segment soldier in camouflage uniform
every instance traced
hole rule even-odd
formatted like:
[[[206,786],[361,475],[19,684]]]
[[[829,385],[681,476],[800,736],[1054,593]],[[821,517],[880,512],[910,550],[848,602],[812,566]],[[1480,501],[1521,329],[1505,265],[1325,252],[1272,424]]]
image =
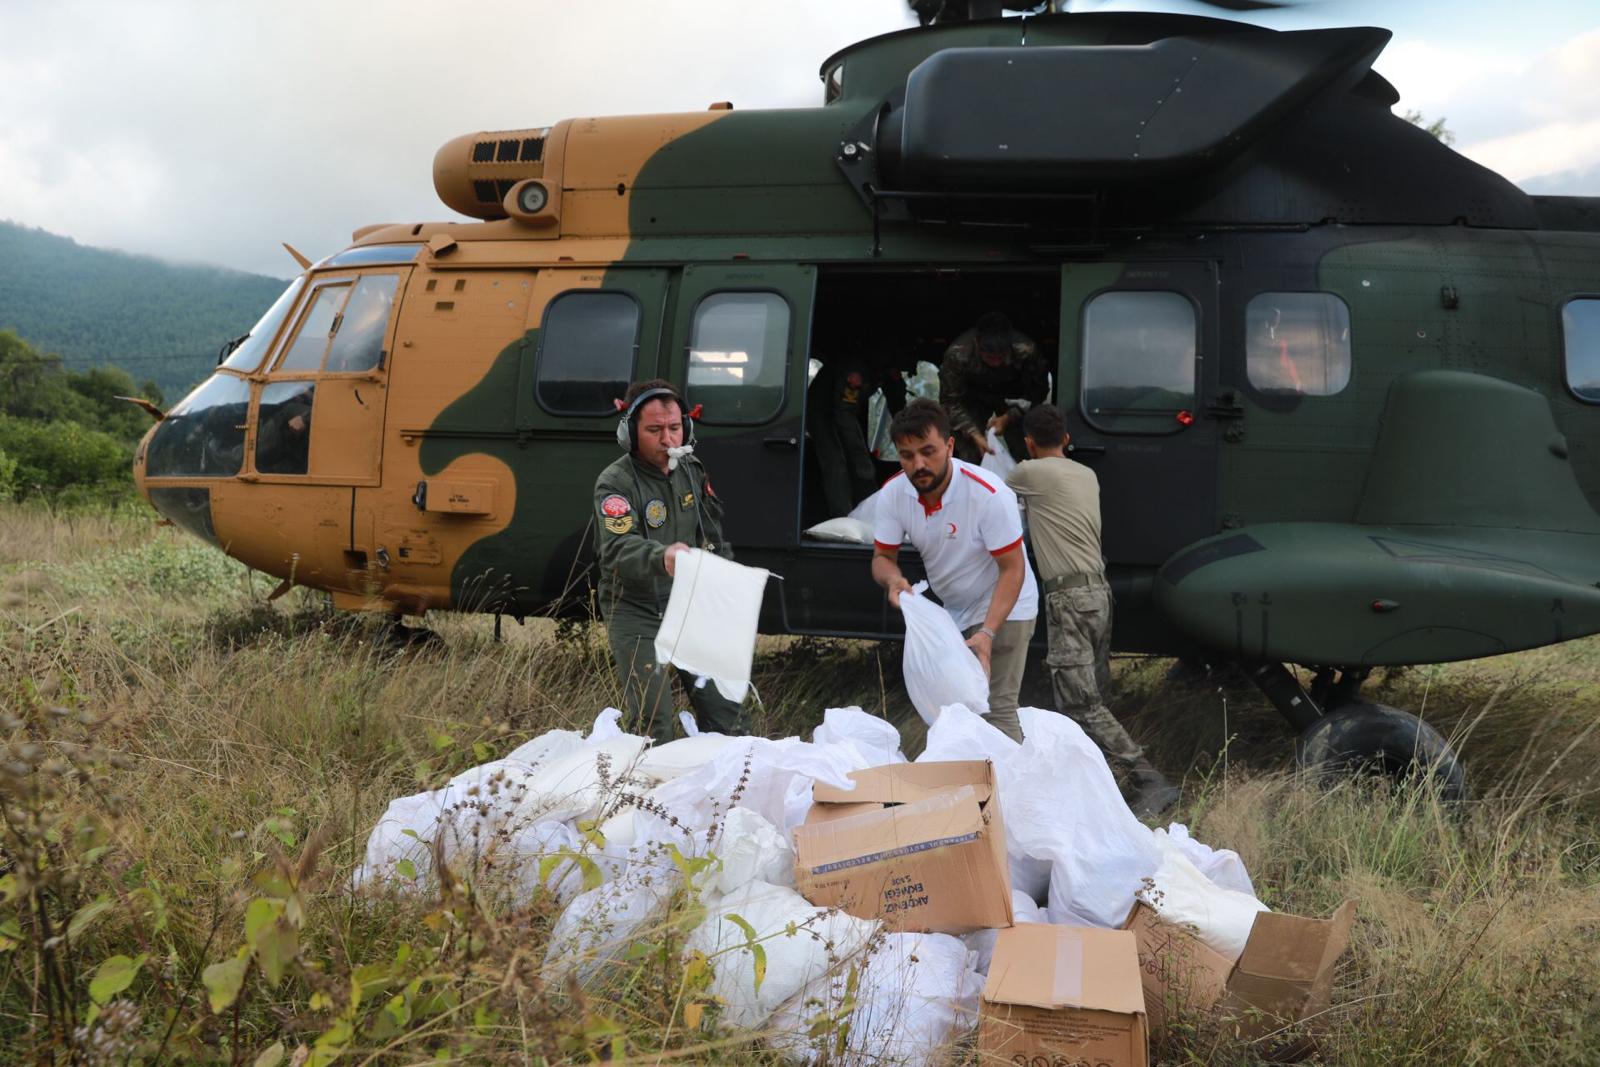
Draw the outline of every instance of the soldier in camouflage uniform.
[[[721,535],[722,506],[701,463],[690,453],[675,457],[668,453],[684,444],[686,409],[670,383],[657,379],[632,384],[623,402],[625,413],[618,436],[629,452],[609,465],[596,480],[594,500],[598,547],[599,597],[631,731],[647,734],[661,744],[674,738],[670,665],[657,663],[653,644],[670,594],[677,553],[689,547],[703,548],[731,560],[732,551]],[[748,734],[748,719],[742,707],[722,697],[713,684],[698,688],[680,671],[681,679],[703,729],[732,734]]]
[[[867,438],[867,403],[874,390],[882,389],[891,416],[906,404],[906,383],[898,370],[881,357],[863,354],[827,359],[811,385],[807,408],[808,429],[821,472],[824,496],[830,517],[845,516],[859,503],[878,489],[880,481]]]
[[[1128,804],[1140,817],[1159,814],[1178,799],[1178,790],[1148,762],[1143,751],[1105,705],[1111,682],[1109,667],[1112,603],[1101,551],[1098,479],[1090,469],[1065,457],[1065,420],[1057,407],[1043,403],[1030,409],[1023,420],[1027,458],[1008,475],[1007,482],[1026,507],[1029,540],[1034,547],[1045,596],[1045,613],[1048,620],[1048,665],[1057,711],[1074,719],[1105,753],[1109,765],[1128,791]]]
[[[1027,406],[1045,401],[1049,392],[1049,370],[1034,341],[1014,328],[1003,313],[991,311],[949,345],[940,364],[940,399],[950,418],[957,458],[976,465],[989,450],[984,432],[991,427],[1005,440],[1014,458],[1022,456],[1022,415]]]

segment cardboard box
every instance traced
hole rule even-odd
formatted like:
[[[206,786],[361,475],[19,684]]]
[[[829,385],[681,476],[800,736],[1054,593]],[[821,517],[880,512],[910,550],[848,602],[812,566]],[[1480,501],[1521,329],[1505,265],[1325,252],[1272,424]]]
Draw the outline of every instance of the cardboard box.
[[[1129,931],[1050,925],[1023,925],[1000,931],[980,1007],[978,1043],[980,1063],[1041,1064],[1050,1067],[1145,1067],[1148,1059],[1148,1037],[1135,936]]]
[[[851,773],[856,789],[844,791],[820,783],[814,786],[814,805],[805,823],[794,831],[797,890],[813,904],[839,908],[858,917],[882,919],[893,930],[959,934],[985,928],[1011,926],[1013,919],[1003,820],[992,767],[988,760],[887,765]]]
[[[1135,905],[1123,927],[1137,938],[1140,969],[1152,1034],[1160,1036],[1172,1014],[1194,1021],[1216,1008],[1231,1032],[1249,1040],[1316,1015],[1329,1007],[1334,968],[1348,943],[1356,902],[1347,899],[1327,920],[1270,912],[1258,913],[1238,962],[1232,963],[1199,941],[1191,932],[1163,921],[1155,911],[1141,902]]]

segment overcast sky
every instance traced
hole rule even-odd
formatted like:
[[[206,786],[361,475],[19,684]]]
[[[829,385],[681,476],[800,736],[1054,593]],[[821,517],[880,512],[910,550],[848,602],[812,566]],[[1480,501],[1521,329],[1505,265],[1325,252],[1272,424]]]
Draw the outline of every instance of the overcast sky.
[[[858,39],[912,24],[903,0],[515,0],[454,4],[417,0],[123,0],[117,3],[0,1],[0,216],[100,246],[287,276],[294,270],[281,240],[316,259],[347,244],[351,229],[366,223],[450,218],[431,188],[432,154],[446,140],[466,132],[547,125],[566,117],[699,109],[724,98],[741,108],[812,106],[820,101],[817,67],[828,54]],[[1600,4],[1593,0],[1328,0],[1256,18],[1281,28],[1364,24],[1389,26],[1396,36],[1376,66],[1403,94],[1400,107],[1447,119],[1458,149],[1535,191],[1600,195]],[[1118,1],[1102,7],[1201,11],[1179,0],[1137,4]]]

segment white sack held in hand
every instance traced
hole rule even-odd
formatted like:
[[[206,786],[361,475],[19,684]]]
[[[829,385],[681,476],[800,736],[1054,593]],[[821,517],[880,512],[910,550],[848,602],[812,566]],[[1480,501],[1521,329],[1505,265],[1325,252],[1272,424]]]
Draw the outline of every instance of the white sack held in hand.
[[[923,720],[930,724],[937,720],[941,707],[959,703],[982,716],[988,713],[989,682],[977,657],[966,645],[960,631],[946,609],[917,594],[927,587],[921,582],[910,592],[902,592],[899,602],[904,619],[906,634],[903,655],[903,671],[908,695]]]
[[[878,921],[861,919],[810,905],[792,889],[756,881],[714,902],[708,902],[708,918],[687,937],[684,952],[698,951],[707,957],[714,976],[709,991],[727,1004],[722,1019],[732,1028],[761,1029],[778,1006],[858,952],[881,925]],[[765,974],[758,987],[752,944],[760,946],[765,956]]]
[[[1161,862],[1148,884],[1137,896],[1170,923],[1192,928],[1200,940],[1231,962],[1236,961],[1244,949],[1257,913],[1269,910],[1252,895],[1219,887],[1203,874],[1166,835],[1157,833],[1155,837],[1162,852]]]
[[[701,549],[687,549],[675,555],[672,590],[654,645],[658,663],[672,663],[693,674],[711,679],[722,696],[731,701],[742,702],[749,685],[759,614],[769,571],[743,566]]]
[[[1005,440],[991,427],[986,433],[986,441],[992,451],[983,456],[980,464],[982,468],[993,473],[1002,480],[1017,466],[1017,462],[1011,454]]]
[[[773,1017],[768,1041],[792,1063],[868,1063],[882,1067],[917,1067],[944,1062],[950,1046],[975,1027],[982,978],[971,966],[971,955],[961,941],[949,935],[933,933],[891,933],[874,943],[865,957],[812,984],[782,1006]],[[847,1010],[846,1000],[851,967],[859,968],[853,1007]],[[844,1027],[844,1054],[839,1055],[839,1038]]]

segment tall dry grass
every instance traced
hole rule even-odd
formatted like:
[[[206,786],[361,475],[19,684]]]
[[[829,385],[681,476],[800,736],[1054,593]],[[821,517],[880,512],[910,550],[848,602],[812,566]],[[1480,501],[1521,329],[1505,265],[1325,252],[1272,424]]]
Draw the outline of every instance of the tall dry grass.
[[[587,986],[552,982],[541,968],[554,905],[486,897],[468,877],[425,892],[355,895],[348,886],[369,829],[390,799],[422,789],[552,727],[583,727],[617,697],[599,630],[534,622],[493,641],[489,619],[430,618],[443,640],[400,654],[380,641],[372,620],[332,615],[306,593],[267,604],[269,584],[180,533],[123,516],[84,519],[14,508],[0,512],[8,538],[0,564],[0,698],[6,710],[5,878],[0,893],[0,1058],[92,1062],[290,1062],[300,1049],[309,1062],[587,1062],[601,1058],[742,1063],[767,1057],[756,1041],[715,1028],[716,1010],[676,951],[694,906],[688,899]],[[1356,780],[1316,789],[1288,772],[1289,735],[1261,699],[1236,688],[1168,683],[1164,663],[1120,662],[1118,707],[1163,766],[1185,779],[1181,820],[1211,845],[1238,849],[1270,906],[1316,915],[1353,896],[1361,910],[1320,1046],[1331,1063],[1594,1063],[1600,1038],[1594,962],[1600,954],[1600,818],[1595,800],[1600,754],[1600,644],[1588,641],[1500,660],[1399,672],[1373,679],[1378,700],[1417,709],[1456,740],[1475,790],[1471,803],[1451,808],[1424,790]],[[808,731],[827,705],[857,704],[904,722],[909,752],[919,743],[891,647],[763,638],[755,678],[765,706],[757,725],[773,735]],[[1227,1042],[1197,1023],[1156,1049],[1160,1063],[1256,1063],[1263,1048]],[[234,1000],[212,1011],[213,981],[240,964],[248,965]]]

